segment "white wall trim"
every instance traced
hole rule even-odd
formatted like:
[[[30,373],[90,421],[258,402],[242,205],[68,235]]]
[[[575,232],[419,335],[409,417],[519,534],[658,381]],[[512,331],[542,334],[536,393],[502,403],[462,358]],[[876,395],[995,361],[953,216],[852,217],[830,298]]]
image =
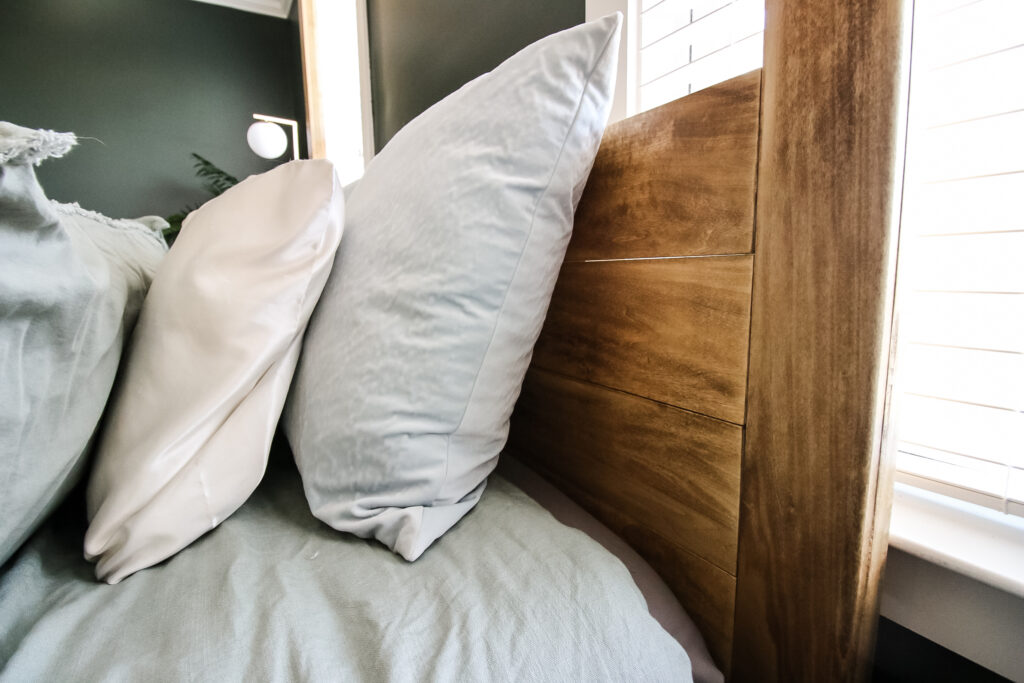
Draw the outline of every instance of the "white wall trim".
[[[279,18],[288,18],[290,11],[294,0],[196,0],[194,1],[207,3]]]
[[[363,134],[363,149],[364,163],[368,164],[375,154],[375,137],[373,121],[372,92],[369,45],[367,8],[366,0],[356,0],[360,79],[360,92]]]
[[[891,546],[1020,597],[1024,598],[1024,518],[1001,513],[903,483],[897,482],[895,486],[889,541]]]
[[[1000,675],[1015,681],[1024,681],[1024,650],[1021,646],[1021,635],[1024,631],[1024,600],[1018,597],[898,549],[890,547],[881,588],[881,615],[962,656]]]
[[[310,154],[312,158],[326,158],[335,163],[341,181],[346,184],[360,177],[374,154],[373,114],[366,0],[300,0],[299,9]]]
[[[885,617],[1009,679],[1024,681],[1024,650],[1018,645],[1024,629],[1024,520],[898,482],[895,486],[888,559],[881,589],[880,613]]]

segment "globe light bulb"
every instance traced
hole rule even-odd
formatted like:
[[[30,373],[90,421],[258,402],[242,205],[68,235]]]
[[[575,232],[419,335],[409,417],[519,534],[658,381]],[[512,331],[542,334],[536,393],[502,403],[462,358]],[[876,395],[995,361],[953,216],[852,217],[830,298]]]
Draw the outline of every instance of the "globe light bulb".
[[[284,130],[277,124],[264,121],[257,121],[250,126],[247,132],[247,141],[250,148],[259,156],[266,159],[275,159],[284,154],[287,148],[287,136]]]

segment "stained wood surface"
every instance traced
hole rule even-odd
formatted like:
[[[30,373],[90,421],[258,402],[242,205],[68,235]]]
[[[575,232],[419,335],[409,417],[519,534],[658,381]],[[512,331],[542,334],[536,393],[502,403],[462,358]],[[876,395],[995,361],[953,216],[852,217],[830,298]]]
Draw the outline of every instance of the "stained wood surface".
[[[735,575],[742,429],[735,425],[536,369],[529,372],[514,420],[512,442],[528,453],[542,454],[547,471],[574,477],[578,486],[614,506],[636,522],[642,521],[655,532]]]
[[[617,511],[609,508],[605,514],[608,526],[618,528],[620,536],[643,556],[675,594],[700,631],[716,664],[729,677],[733,649],[733,631],[736,590],[736,577],[681,548],[675,540],[652,533],[647,527],[636,525],[625,526],[616,523]]]
[[[643,396],[735,423],[743,423],[748,349],[752,256],[741,256],[577,263],[566,263],[559,277],[543,331],[534,351],[534,366]]]
[[[760,74],[753,72],[612,126],[606,134],[576,215],[574,234],[512,423],[509,447],[618,533],[660,573],[698,624],[718,665],[728,672],[731,664],[736,584],[740,460],[745,412],[750,310]]]
[[[663,576],[702,629],[718,662],[728,662],[734,596],[742,427],[544,371],[530,370],[512,421],[509,447],[525,462],[538,470],[619,534]]]
[[[625,518],[619,510],[592,497],[590,493],[578,487],[573,479],[549,475],[551,481],[612,529],[646,560],[671,589],[699,629],[716,664],[728,677],[733,648],[733,624],[736,590],[736,577],[681,548],[675,539],[652,532],[650,527]],[[537,466],[538,471],[544,472],[543,467]]]
[[[887,465],[880,462],[895,250],[894,208],[899,206],[901,101],[903,93],[902,1],[896,0],[805,3],[794,0],[768,0],[767,7],[747,428],[743,473],[733,672],[736,681],[863,681],[868,675],[877,611],[877,588],[885,554],[888,517]]]
[[[566,256],[568,261],[685,255],[750,253],[752,246],[760,81],[760,71],[755,71],[609,126],[604,136],[576,216],[576,223],[587,228],[575,231]]]

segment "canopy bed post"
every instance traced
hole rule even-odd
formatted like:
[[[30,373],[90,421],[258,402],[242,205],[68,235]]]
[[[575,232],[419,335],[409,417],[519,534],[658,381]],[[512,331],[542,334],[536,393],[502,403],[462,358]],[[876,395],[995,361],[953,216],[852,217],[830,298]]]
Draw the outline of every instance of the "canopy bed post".
[[[746,433],[742,468],[737,587],[732,671],[734,680],[825,681],[865,679],[869,671],[877,612],[878,584],[885,558],[891,485],[882,443],[902,162],[907,48],[903,0],[849,1],[822,3],[767,0]]]

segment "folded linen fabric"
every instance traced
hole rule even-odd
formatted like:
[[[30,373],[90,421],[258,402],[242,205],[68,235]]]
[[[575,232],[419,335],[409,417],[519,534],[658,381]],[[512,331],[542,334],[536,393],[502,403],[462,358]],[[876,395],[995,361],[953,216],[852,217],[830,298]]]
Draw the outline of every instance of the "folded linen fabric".
[[[141,573],[115,588],[95,583],[72,546],[81,530],[74,520],[53,518],[24,546],[0,578],[0,683],[67,681],[258,681],[262,683],[416,681],[608,681],[688,683],[692,666],[684,649],[649,615],[643,596],[620,561],[585,534],[562,525],[518,488],[497,477],[473,516],[453,531],[447,543],[412,566],[381,548],[333,532],[309,514],[296,471],[272,456],[267,476],[250,500],[219,528],[170,562]]]
[[[476,504],[507,436],[508,421],[532,353],[571,232],[574,209],[592,165],[608,116],[615,77],[621,16],[617,14],[544,38],[435,105],[401,130],[372,162],[349,198],[346,237],[311,325],[284,421],[313,513],[336,529],[379,540],[412,561]]]
[[[85,538],[85,556],[97,560],[96,575],[111,584],[174,554],[227,518],[248,498],[264,474],[269,448],[292,377],[308,319],[328,276],[343,229],[343,195],[332,164],[321,160],[292,162],[242,182],[190,214],[149,290],[129,350],[126,370],[116,386],[86,498],[91,523]]]
[[[119,366],[123,343],[130,331],[157,266],[167,250],[158,224],[151,227],[146,221],[114,220],[71,204],[59,204],[46,199],[33,167],[48,158],[64,156],[76,143],[75,134],[29,129],[0,121],[0,565],[20,545],[81,477],[88,450]]]

